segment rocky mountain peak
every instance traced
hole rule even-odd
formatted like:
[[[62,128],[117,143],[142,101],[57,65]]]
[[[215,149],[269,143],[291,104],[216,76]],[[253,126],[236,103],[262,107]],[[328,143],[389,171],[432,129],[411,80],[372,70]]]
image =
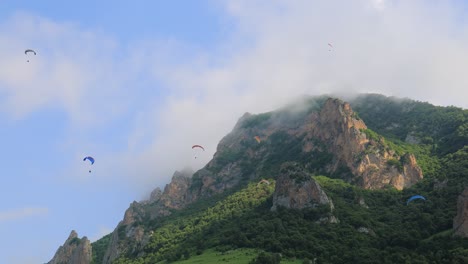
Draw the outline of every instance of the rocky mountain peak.
[[[152,220],[160,217],[169,215],[171,209],[180,209],[190,202],[187,195],[191,182],[193,171],[188,168],[183,170],[174,172],[171,182],[165,186],[164,191],[162,191],[158,188],[152,191],[149,201],[139,202],[134,201],[126,211],[123,219],[117,226],[112,234],[108,248],[104,256],[104,263],[111,263],[124,252],[137,250],[134,248],[129,248],[128,245],[132,242],[136,242],[144,245],[149,239],[151,234],[147,232],[143,226],[139,225],[144,219],[148,219]]]
[[[59,248],[54,256],[51,261],[48,262],[48,264],[90,264],[92,259],[92,248],[90,242],[86,236],[80,239],[76,231],[72,230],[69,236],[63,245],[59,247]]]
[[[69,236],[66,241],[67,242],[73,239],[78,237],[78,235],[76,231],[74,230],[72,230]]]
[[[238,120],[233,130],[237,130],[241,128],[240,127],[243,125],[243,121],[244,122],[253,116],[251,113],[247,112],[243,114]]]

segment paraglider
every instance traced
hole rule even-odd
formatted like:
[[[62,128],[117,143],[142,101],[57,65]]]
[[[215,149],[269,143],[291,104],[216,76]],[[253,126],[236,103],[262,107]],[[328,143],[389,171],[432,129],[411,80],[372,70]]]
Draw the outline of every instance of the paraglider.
[[[32,53],[32,54],[36,55],[36,52],[34,50],[30,49],[26,49],[24,53],[26,54],[24,55],[28,55],[28,53]],[[29,62],[29,60],[26,61]]]
[[[255,136],[254,138],[259,144],[261,141],[261,140],[259,136]]]
[[[193,144],[192,149],[198,149],[196,148],[201,149],[204,151],[205,151],[204,147],[200,145],[194,145]],[[195,160],[197,157],[198,156],[195,156]]]
[[[82,160],[84,161],[89,160],[89,161],[91,164],[92,166],[94,164],[95,160],[93,157],[89,156],[86,157]],[[89,173],[91,173],[91,170],[89,170]]]
[[[203,146],[199,145],[194,145],[193,144],[192,149],[196,148],[200,148],[204,150],[203,151],[205,150]]]
[[[411,201],[418,199],[426,200],[426,198],[420,195],[415,195],[411,197],[407,200],[406,204],[408,205]]]

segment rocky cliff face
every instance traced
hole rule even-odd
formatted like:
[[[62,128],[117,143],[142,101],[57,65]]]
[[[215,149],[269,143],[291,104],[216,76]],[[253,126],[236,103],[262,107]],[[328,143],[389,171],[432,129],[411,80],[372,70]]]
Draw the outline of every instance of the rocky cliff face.
[[[77,233],[73,230],[63,245],[62,247],[61,245],[52,259],[48,264],[90,264],[92,257],[92,249],[91,244],[87,237],[79,238]]]
[[[386,145],[383,138],[372,138],[372,133],[367,133],[367,126],[354,113],[349,104],[336,99],[328,99],[325,103],[321,111],[317,114],[312,114],[309,118],[307,133],[307,139],[312,140],[318,138],[326,145],[328,152],[332,153],[334,158],[328,169],[332,173],[344,167],[349,169],[351,173],[350,180],[367,189],[380,189],[390,185],[399,190],[412,185],[423,178],[422,171],[418,166],[414,155],[408,154],[402,157],[397,155],[390,149]],[[314,149],[313,143],[309,149]]]
[[[278,206],[281,206],[287,208],[300,209],[314,207],[325,204],[331,205],[331,201],[326,194],[321,188],[319,184],[314,180],[301,168],[299,164],[293,162],[289,162],[282,165],[280,173],[281,173],[276,182],[275,191],[273,195],[273,205],[271,209],[273,211],[277,210]]]
[[[190,200],[186,199],[193,172],[189,170],[184,170],[175,172],[170,183],[166,185],[163,192],[158,188],[153,191],[148,201],[138,202],[134,201],[126,211],[123,219],[117,226],[112,234],[108,248],[104,256],[103,263],[111,263],[117,258],[123,254],[125,254],[139,251],[147,244],[151,236],[151,231],[145,229],[144,225],[140,225],[145,221],[155,220],[159,217],[170,215],[171,211],[184,207]]]
[[[455,218],[454,219],[453,224],[454,234],[460,236],[464,237],[468,237],[468,187],[466,187],[462,194],[458,197],[457,206],[457,214]]]
[[[165,187],[164,191],[161,196],[160,201],[164,207],[172,209],[179,209],[184,208],[186,204],[192,201],[187,197],[187,193],[191,183],[191,177],[194,172],[187,170],[186,171],[178,172],[176,171],[172,178],[171,182]]]

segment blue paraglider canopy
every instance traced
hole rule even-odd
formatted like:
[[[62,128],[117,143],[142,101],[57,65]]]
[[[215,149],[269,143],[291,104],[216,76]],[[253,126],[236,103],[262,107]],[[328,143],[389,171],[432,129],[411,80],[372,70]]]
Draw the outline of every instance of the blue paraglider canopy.
[[[420,195],[415,195],[411,197],[407,200],[407,205],[412,201],[416,199],[421,199],[426,200],[426,198]]]
[[[84,158],[83,161],[89,160],[91,163],[92,164],[94,164],[95,161],[93,157],[88,156]]]

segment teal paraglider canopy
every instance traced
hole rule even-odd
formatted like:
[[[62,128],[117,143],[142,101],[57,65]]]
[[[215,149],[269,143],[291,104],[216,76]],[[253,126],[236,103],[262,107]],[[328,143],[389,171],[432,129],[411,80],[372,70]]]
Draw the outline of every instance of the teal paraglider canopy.
[[[418,199],[426,200],[426,198],[420,195],[415,195],[411,197],[407,200],[406,204],[408,205],[411,201]]]

